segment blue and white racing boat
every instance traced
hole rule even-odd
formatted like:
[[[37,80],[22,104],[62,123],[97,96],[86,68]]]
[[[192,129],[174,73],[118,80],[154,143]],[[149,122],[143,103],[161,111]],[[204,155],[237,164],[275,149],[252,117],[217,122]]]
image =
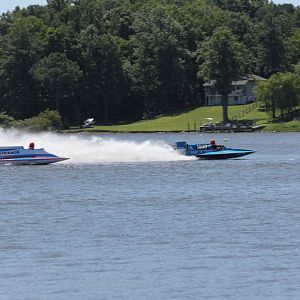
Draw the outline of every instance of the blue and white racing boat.
[[[255,151],[252,150],[240,149],[227,148],[226,146],[222,145],[216,145],[214,140],[210,140],[210,144],[189,144],[185,142],[177,142],[174,148],[182,154],[189,156],[195,156],[201,159],[225,159],[241,157],[247,155],[254,153]]]
[[[34,149],[34,143],[30,143],[29,147],[30,148],[26,149],[22,146],[0,146],[0,164],[26,165],[44,165],[62,161],[69,159],[70,158],[63,158],[47,152],[42,148],[40,149]]]

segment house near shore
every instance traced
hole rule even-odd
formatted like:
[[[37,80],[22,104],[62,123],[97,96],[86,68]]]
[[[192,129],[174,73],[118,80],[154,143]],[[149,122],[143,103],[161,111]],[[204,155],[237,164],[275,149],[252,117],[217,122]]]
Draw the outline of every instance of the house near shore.
[[[265,78],[255,75],[250,75],[248,76],[242,76],[238,77],[235,81],[232,81],[232,90],[228,97],[228,105],[233,105],[246,104],[254,102],[256,98],[254,92],[255,87],[256,87],[258,82],[267,80]],[[218,92],[214,87],[214,81],[210,81],[203,84],[205,91],[205,106],[212,106],[221,105],[221,96]]]

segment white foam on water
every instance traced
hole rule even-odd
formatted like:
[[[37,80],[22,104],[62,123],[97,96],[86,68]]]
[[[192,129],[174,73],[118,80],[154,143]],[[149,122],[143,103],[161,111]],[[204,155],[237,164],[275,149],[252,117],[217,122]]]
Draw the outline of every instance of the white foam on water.
[[[6,130],[0,129],[0,146],[21,146],[28,147],[30,142],[34,142],[36,148],[43,148],[47,151],[61,157],[67,157],[71,159],[62,163],[101,163],[124,162],[138,162],[161,161],[167,161],[190,160],[194,158],[181,155],[168,144],[164,142],[151,140],[140,142],[93,136],[89,137],[78,135],[64,135],[47,132],[45,133],[30,133],[13,130]]]

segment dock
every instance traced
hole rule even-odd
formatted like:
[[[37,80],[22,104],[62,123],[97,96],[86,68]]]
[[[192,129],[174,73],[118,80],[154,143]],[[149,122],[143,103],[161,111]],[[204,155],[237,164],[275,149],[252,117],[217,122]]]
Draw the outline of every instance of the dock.
[[[249,132],[253,132],[262,130],[265,126],[261,125],[257,126],[247,126],[243,125],[227,124],[224,126],[216,124],[208,124],[210,125],[206,125],[200,126],[200,132],[205,133],[234,133]]]

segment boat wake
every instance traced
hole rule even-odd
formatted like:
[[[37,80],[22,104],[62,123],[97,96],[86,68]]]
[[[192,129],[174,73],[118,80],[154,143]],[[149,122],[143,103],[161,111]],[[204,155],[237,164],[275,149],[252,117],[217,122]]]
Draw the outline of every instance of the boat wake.
[[[63,162],[64,164],[95,163],[133,162],[167,161],[190,160],[193,158],[178,154],[170,145],[162,141],[148,140],[140,142],[127,140],[94,136],[72,135],[62,135],[51,133],[26,133],[15,130],[4,130],[0,129],[0,146],[22,146],[27,147],[30,142],[34,142],[36,148],[44,148],[49,152],[59,156],[72,158],[70,160]]]

